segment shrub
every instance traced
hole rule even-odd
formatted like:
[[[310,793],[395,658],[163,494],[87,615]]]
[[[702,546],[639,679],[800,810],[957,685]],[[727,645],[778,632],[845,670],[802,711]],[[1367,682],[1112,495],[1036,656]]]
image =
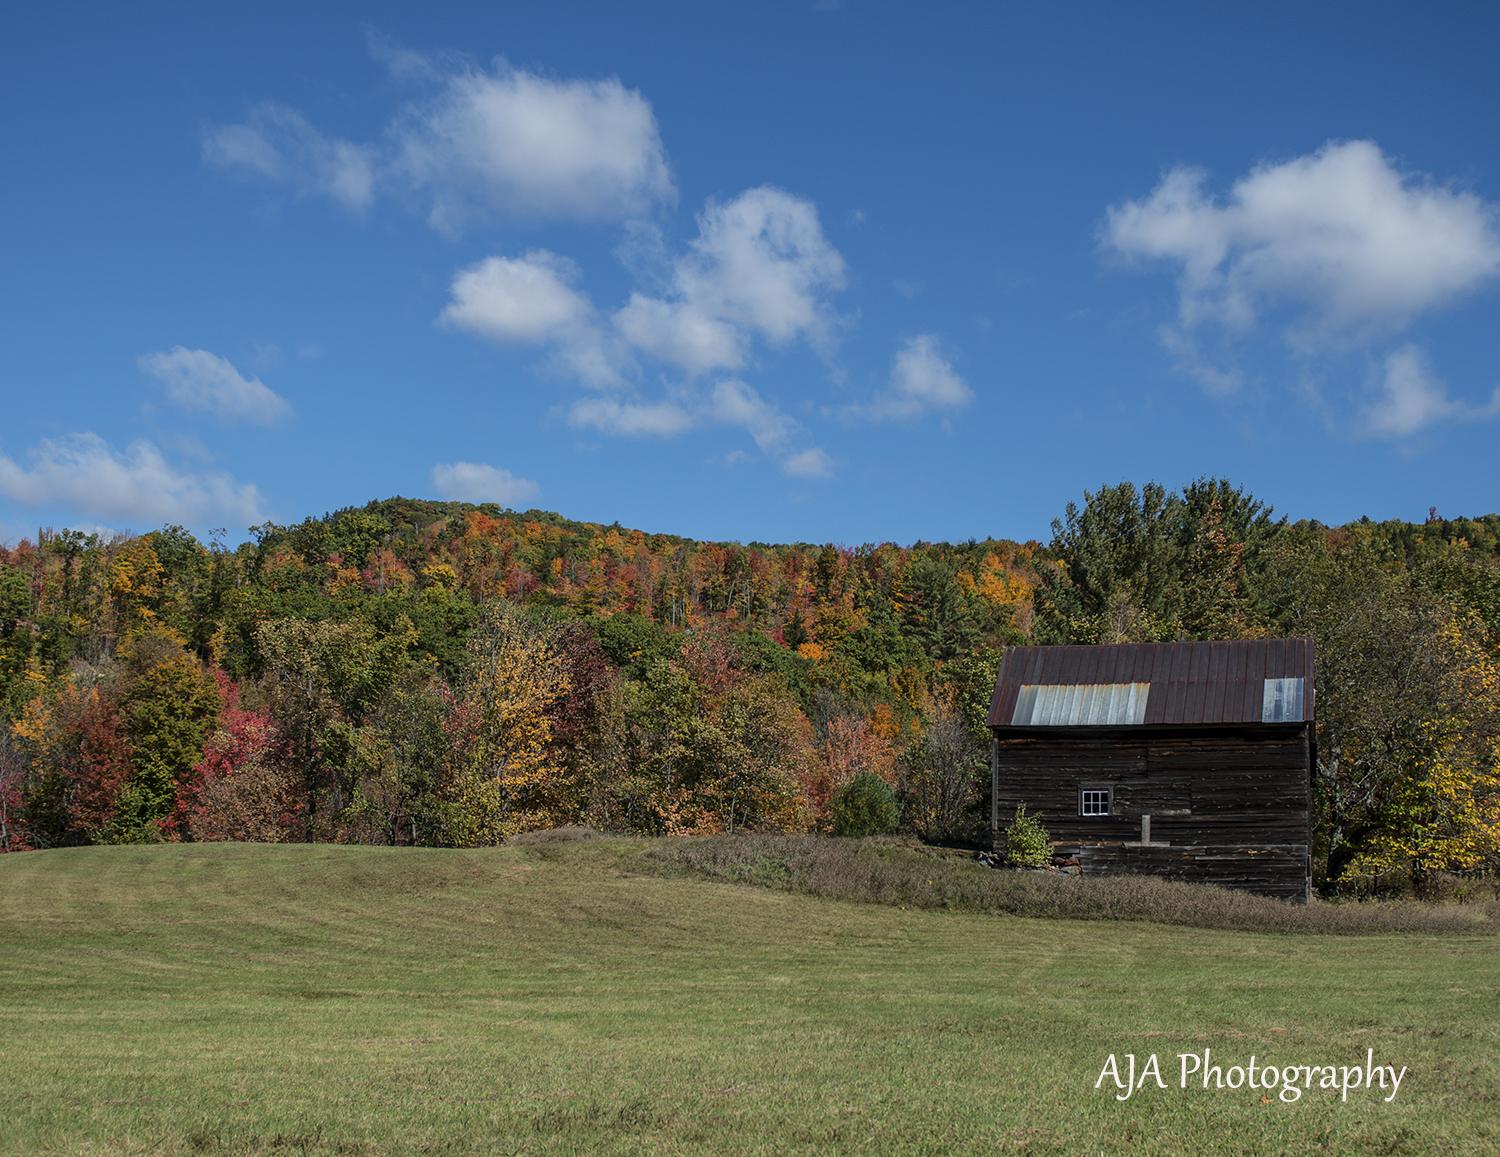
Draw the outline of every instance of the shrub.
[[[630,862],[661,871],[855,902],[1050,919],[1153,922],[1169,925],[1250,932],[1335,935],[1442,934],[1500,936],[1500,900],[1467,905],[1388,902],[1296,904],[1210,885],[1143,876],[1079,877],[1061,874],[994,871],[950,850],[908,846],[893,840],[845,841],[809,836],[765,835],[722,836],[660,840],[644,848],[645,856]]]
[[[1012,823],[1005,831],[1006,862],[1016,867],[1035,868],[1043,867],[1050,862],[1051,850],[1048,833],[1036,818],[1025,814],[1024,805],[1019,805]]]
[[[893,832],[900,821],[900,808],[890,787],[879,777],[869,773],[861,773],[839,790],[830,801],[829,808],[835,835],[859,838]]]

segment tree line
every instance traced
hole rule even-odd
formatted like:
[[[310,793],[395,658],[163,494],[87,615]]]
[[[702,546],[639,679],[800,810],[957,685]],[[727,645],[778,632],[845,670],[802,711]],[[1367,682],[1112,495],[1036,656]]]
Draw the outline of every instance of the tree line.
[[[713,543],[569,520],[550,513],[397,498],[281,526],[265,523],[235,550],[172,526],[138,536],[45,531],[0,554],[0,844],[7,849],[164,840],[303,840],[470,847],[569,822],[647,834],[834,830],[850,785],[880,780],[898,803],[901,829],[929,841],[975,841],[986,834],[989,786],[985,711],[1006,645],[1312,635],[1318,647],[1319,739],[1314,798],[1319,869],[1331,883],[1399,871],[1484,870],[1497,865],[1500,600],[1500,517],[1324,526],[1282,518],[1225,479],[1201,479],[1171,493],[1156,484],[1106,486],[1067,507],[1048,544],[987,541],[874,545]]]

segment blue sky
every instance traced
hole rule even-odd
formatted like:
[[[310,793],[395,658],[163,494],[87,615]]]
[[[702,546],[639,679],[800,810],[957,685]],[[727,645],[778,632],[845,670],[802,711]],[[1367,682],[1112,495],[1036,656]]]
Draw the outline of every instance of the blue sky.
[[[1043,537],[1065,503],[1102,484],[1225,475],[1294,518],[1455,516],[1500,510],[1500,146],[1492,5],[1354,5],[879,5],[840,3],[10,6],[0,21],[0,233],[1,537],[12,543],[41,525],[147,530],[172,522],[240,541],[251,523],[288,521],[394,494],[486,501],[715,540],[847,542]]]

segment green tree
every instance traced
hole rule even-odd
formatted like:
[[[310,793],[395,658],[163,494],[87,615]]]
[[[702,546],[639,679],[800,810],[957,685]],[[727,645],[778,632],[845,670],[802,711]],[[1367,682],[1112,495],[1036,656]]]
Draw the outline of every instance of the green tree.
[[[1180,552],[1175,532],[1183,502],[1153,482],[1138,491],[1132,483],[1126,482],[1085,495],[1084,508],[1068,503],[1064,520],[1053,520],[1050,554],[1059,566],[1043,569],[1036,599],[1038,642],[1117,643],[1176,638],[1177,624],[1171,620],[1171,598],[1177,578]]]
[[[951,688],[953,703],[970,735],[982,744],[987,745],[990,737],[987,722],[991,701],[1004,655],[1004,648],[979,645],[970,649],[954,661],[943,666],[938,673],[939,685]]]
[[[808,821],[805,786],[815,761],[810,724],[792,700],[784,681],[774,676],[761,676],[727,688],[714,711],[716,729],[723,739],[715,772],[701,785],[700,794],[711,799],[721,830],[774,831],[805,830]]]
[[[1121,643],[1246,636],[1260,633],[1270,611],[1261,590],[1271,550],[1285,530],[1285,519],[1273,522],[1270,509],[1225,480],[1201,478],[1173,494],[1153,482],[1137,489],[1129,482],[1086,494],[1084,509],[1068,504],[1065,520],[1054,521],[1049,566],[1043,565],[1035,601],[1038,642]]]
[[[1052,857],[1049,835],[1035,816],[1026,814],[1024,805],[1019,805],[1012,822],[1004,831],[1006,862],[1016,867],[1039,868],[1047,865]]]
[[[456,814],[458,802],[443,792],[450,769],[452,748],[444,724],[447,709],[440,688],[416,678],[392,689],[355,735],[353,761],[357,776],[353,801],[341,817],[357,842],[396,845],[452,846],[461,843],[465,825]]]
[[[194,766],[202,760],[206,738],[215,730],[222,703],[214,680],[170,633],[159,631],[133,638],[121,649],[119,682],[110,690],[125,722],[132,746],[134,770],[119,794],[107,842],[151,842],[159,837],[158,821],[164,820],[174,811],[179,790],[191,780]]]
[[[7,721],[17,717],[29,696],[25,678],[29,662],[36,649],[36,638],[30,621],[33,614],[33,601],[26,574],[18,569],[3,566],[0,570],[0,727],[4,727]]]
[[[900,823],[901,813],[894,792],[881,778],[868,773],[861,773],[833,795],[829,807],[835,835],[858,838],[893,832]]]
[[[1314,782],[1315,841],[1324,879],[1339,882],[1357,858],[1410,835],[1413,823],[1433,824],[1438,818],[1422,810],[1433,797],[1424,785],[1441,769],[1458,763],[1482,771],[1489,746],[1500,736],[1500,695],[1491,679],[1476,676],[1491,645],[1481,617],[1436,591],[1366,538],[1331,536],[1319,526],[1294,527],[1272,562],[1269,588],[1279,603],[1279,630],[1315,638],[1318,748]]]
[[[913,549],[902,571],[894,600],[901,614],[904,637],[917,643],[931,660],[949,660],[972,647],[980,637],[979,621],[985,610],[956,582],[957,572],[950,564],[919,549]]]
[[[356,729],[375,708],[408,663],[407,652],[417,635],[409,620],[399,617],[396,630],[381,637],[366,623],[311,622],[299,619],[281,619],[262,623],[255,634],[257,648],[271,681],[270,706],[302,784],[304,830],[308,839],[331,836],[336,817],[351,800],[356,770],[352,763]]]
[[[623,612],[607,616],[589,616],[582,621],[597,640],[610,661],[623,673],[636,680],[643,679],[655,663],[676,658],[681,644],[681,636],[672,636],[658,623],[642,615]]]
[[[1265,632],[1255,619],[1247,593],[1247,577],[1243,558],[1245,543],[1232,541],[1224,527],[1219,502],[1216,496],[1210,503],[1184,553],[1181,581],[1177,599],[1178,616],[1183,634],[1191,639],[1206,640],[1254,637]]]

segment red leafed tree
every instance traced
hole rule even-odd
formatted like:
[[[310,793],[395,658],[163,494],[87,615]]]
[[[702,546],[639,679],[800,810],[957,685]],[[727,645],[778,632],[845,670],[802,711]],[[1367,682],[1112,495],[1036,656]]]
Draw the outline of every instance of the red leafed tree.
[[[50,701],[40,697],[28,705],[15,731],[30,745],[37,788],[28,802],[27,819],[36,841],[46,846],[114,841],[121,837],[113,831],[118,796],[132,772],[132,749],[124,723],[116,707],[96,689],[83,692],[68,684]]]
[[[734,660],[722,627],[713,623],[706,623],[693,631],[681,649],[681,662],[683,667],[708,697],[716,697],[741,681],[740,672],[735,669]]]
[[[554,742],[564,747],[586,742],[590,734],[600,726],[599,718],[606,700],[618,677],[597,640],[579,623],[571,622],[559,628],[555,642],[568,675],[568,691],[555,701],[551,712]]]
[[[24,803],[31,765],[20,740],[9,728],[0,722],[0,853],[27,850],[32,847],[29,828],[24,819]]]
[[[179,789],[175,813],[162,824],[167,837],[203,841],[285,842],[295,827],[298,807],[295,791],[296,778],[290,767],[284,740],[269,713],[240,708],[237,687],[221,672],[214,672],[224,704],[217,729],[205,744],[203,760],[194,767],[192,778]]]
[[[897,786],[898,776],[896,753],[889,737],[873,727],[870,720],[853,716],[836,716],[828,720],[824,761],[813,765],[806,786],[816,825],[823,831],[832,830],[828,809],[829,801],[836,792],[859,775],[867,773],[875,775],[893,787]]]

